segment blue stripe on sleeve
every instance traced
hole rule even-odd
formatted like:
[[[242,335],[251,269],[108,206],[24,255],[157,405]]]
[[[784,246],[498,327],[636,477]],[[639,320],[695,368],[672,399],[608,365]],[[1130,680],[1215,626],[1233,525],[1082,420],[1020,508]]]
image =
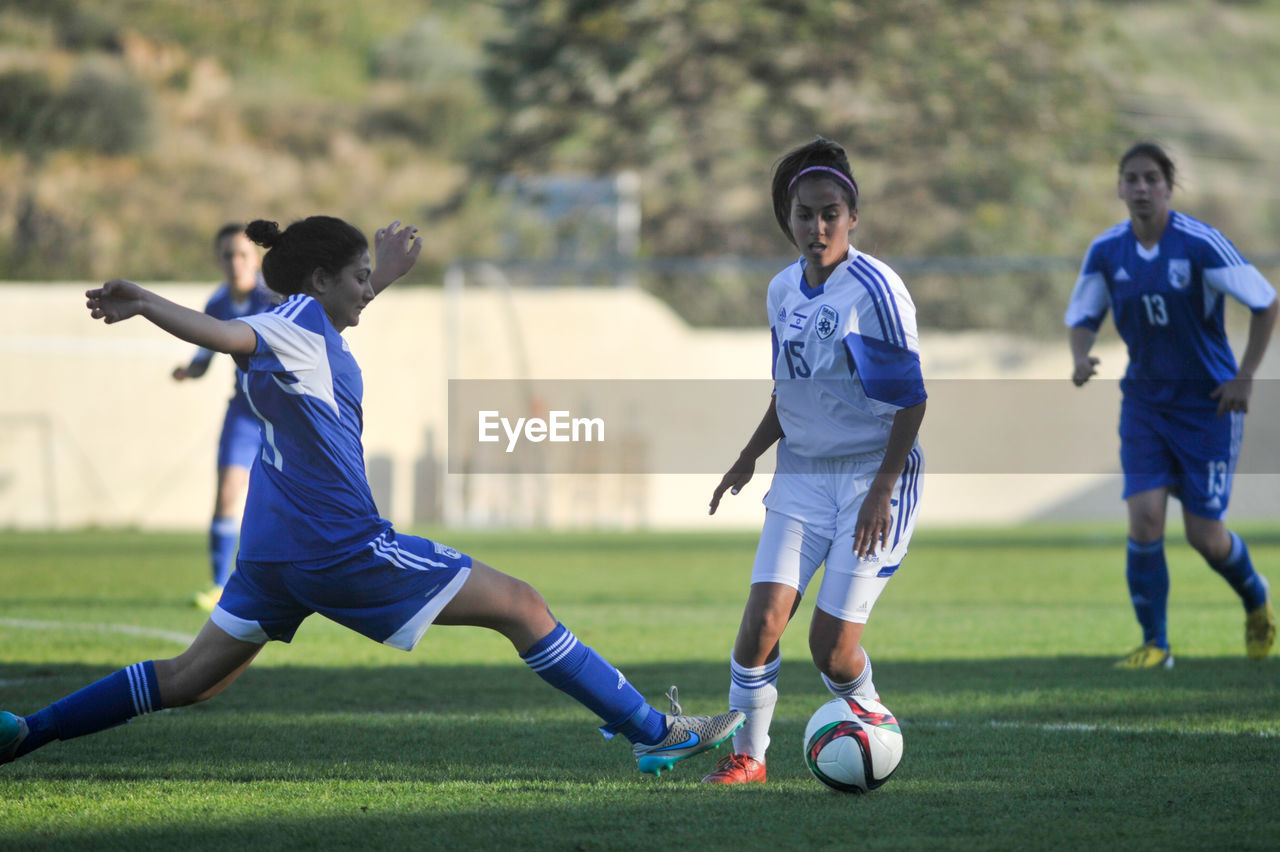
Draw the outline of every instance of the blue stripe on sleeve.
[[[881,324],[884,339],[894,344],[905,345],[906,336],[891,288],[882,273],[864,259],[860,258],[849,266],[850,273],[861,282],[871,297]]]
[[[909,407],[924,401],[927,397],[924,387],[918,354],[908,349],[871,337],[850,333],[843,339],[855,362],[860,380],[868,397],[903,408]]]
[[[861,282],[869,295],[878,319],[883,339],[892,341],[894,338],[893,331],[886,319],[887,312],[883,307],[879,292],[873,283],[863,276],[855,265],[850,265],[849,270],[855,279]]]
[[[877,284],[887,305],[886,312],[891,310],[893,315],[893,324],[896,337],[894,342],[906,346],[906,334],[893,292],[892,288],[882,272],[864,260],[860,258],[860,262],[865,265]]]

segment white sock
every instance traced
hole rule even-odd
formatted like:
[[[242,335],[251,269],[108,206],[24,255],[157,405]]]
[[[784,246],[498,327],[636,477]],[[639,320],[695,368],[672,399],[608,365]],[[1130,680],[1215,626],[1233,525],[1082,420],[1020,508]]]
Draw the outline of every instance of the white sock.
[[[781,663],[780,657],[760,667],[744,667],[731,657],[731,684],[729,694],[730,709],[743,711],[747,717],[744,724],[735,735],[733,741],[735,753],[744,754],[763,762],[770,740],[769,731],[778,695],[776,685]]]
[[[859,697],[878,700],[877,693],[872,678],[872,666],[866,650],[861,648],[864,660],[864,667],[861,673],[853,680],[846,683],[835,682],[820,672],[823,682],[834,697]]]

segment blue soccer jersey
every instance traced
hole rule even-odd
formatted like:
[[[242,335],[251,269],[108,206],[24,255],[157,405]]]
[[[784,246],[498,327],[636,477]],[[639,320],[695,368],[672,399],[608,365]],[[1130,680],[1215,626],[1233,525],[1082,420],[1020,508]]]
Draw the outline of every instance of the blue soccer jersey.
[[[1148,251],[1138,242],[1128,221],[1119,223],[1098,236],[1089,248],[1064,318],[1068,327],[1084,326],[1096,331],[1109,310],[1113,310],[1116,328],[1128,347],[1129,365],[1121,385],[1126,398],[1151,405],[1184,408],[1217,408],[1209,393],[1236,375],[1236,363],[1224,330],[1224,294],[1230,295],[1253,311],[1265,310],[1275,299],[1275,290],[1217,229],[1174,210],[1158,244]]]
[[[278,302],[279,297],[267,287],[259,275],[257,286],[241,301],[233,300],[230,286],[225,282],[211,295],[203,312],[219,320],[233,320],[260,313],[269,309]],[[215,353],[211,350],[200,347],[192,360],[193,364],[208,363]],[[238,373],[235,382],[233,402],[243,402]]]
[[[362,373],[341,335],[332,326],[319,302],[306,295],[294,295],[272,311],[242,318],[257,333],[258,345],[253,355],[236,357],[246,398],[262,425],[263,451],[251,474],[241,534],[240,559],[267,562],[341,558],[364,547],[391,526],[378,513],[367,481],[362,442]]]
[[[801,259],[781,271],[770,283],[767,302],[773,343],[773,374],[778,415],[789,451],[808,458],[829,458],[884,450],[897,411],[925,401],[926,394],[922,379],[914,304],[900,278],[884,263],[851,247],[846,260],[818,288],[809,288],[804,277],[805,262]]]

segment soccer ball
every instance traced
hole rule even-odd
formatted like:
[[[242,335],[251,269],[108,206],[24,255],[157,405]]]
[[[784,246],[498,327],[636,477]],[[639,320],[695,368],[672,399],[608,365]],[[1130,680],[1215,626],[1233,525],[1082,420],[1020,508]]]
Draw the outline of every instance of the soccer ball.
[[[853,793],[864,793],[877,788],[887,781],[899,764],[903,751],[903,738],[897,721],[890,710],[878,701],[859,697],[835,698],[821,706],[810,718],[804,733],[804,758],[807,766],[818,780],[835,790]]]

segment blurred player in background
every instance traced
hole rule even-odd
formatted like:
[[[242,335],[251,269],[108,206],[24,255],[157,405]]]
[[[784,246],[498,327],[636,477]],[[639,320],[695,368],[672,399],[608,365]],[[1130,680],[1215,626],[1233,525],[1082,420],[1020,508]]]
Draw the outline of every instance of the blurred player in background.
[[[127,280],[114,280],[86,294],[91,316],[113,323],[140,315],[180,339],[235,356],[250,405],[263,424],[264,451],[251,473],[237,566],[211,616],[190,647],[176,658],[133,664],[27,717],[0,712],[0,764],[52,742],[101,731],[141,714],[202,701],[222,692],[247,668],[268,640],[290,641],[303,620],[317,612],[378,642],[409,651],[432,623],[481,626],[503,634],[535,673],[600,716],[606,738],[620,733],[630,741],[639,770],[656,774],[724,742],[744,721],[741,712],[702,717],[683,715],[672,687],[670,715],[656,711],[622,674],[554,618],[542,596],[531,586],[438,542],[398,533],[378,513],[366,476],[362,440],[363,376],[341,333],[359,322],[363,310],[380,291],[411,269],[423,246],[415,228],[399,229],[399,221],[375,233],[375,269],[365,236],[347,222],[329,217],[310,217],[281,232],[275,222],[255,221],[245,231],[268,250],[262,262],[267,283],[287,300],[268,312],[225,321],[176,305]]]
[[[196,605],[207,611],[212,611],[233,568],[238,538],[241,503],[253,462],[261,452],[260,425],[247,403],[237,370],[233,393],[228,405],[221,430],[217,458],[217,482],[214,507],[209,533],[209,554],[213,587],[194,596]],[[217,319],[230,320],[262,312],[278,302],[278,298],[266,287],[261,275],[259,250],[244,233],[244,226],[239,223],[228,223],[219,229],[214,239],[215,260],[223,275],[223,282],[209,299],[203,312]],[[175,368],[172,375],[177,382],[204,376],[215,353],[202,347],[195,353],[189,364]]]
[[[772,197],[775,216],[784,234],[803,254],[768,285],[767,308],[772,333],[774,393],[763,420],[714,492],[709,508],[713,514],[726,490],[736,494],[751,480],[757,458],[777,441],[777,468],[765,500],[766,515],[752,572],[750,591],[731,658],[730,708],[747,713],[747,722],[734,739],[734,753],[721,760],[705,782],[730,784],[766,781],[765,756],[777,693],[781,636],[817,568],[826,562],[808,638],[812,657],[832,695],[876,698],[871,663],[860,641],[872,607],[906,555],[918,511],[923,460],[917,437],[925,409],[914,305],[902,281],[886,264],[851,247],[850,238],[858,220],[858,190],[844,149],[822,138],[786,153],[773,172]]]
[[[1129,352],[1129,365],[1122,381],[1121,457],[1128,514],[1127,579],[1133,606],[1143,633],[1143,643],[1116,664],[1121,668],[1173,667],[1166,621],[1169,578],[1163,543],[1168,497],[1174,495],[1181,501],[1187,540],[1238,594],[1246,610],[1245,651],[1253,660],[1266,657],[1275,639],[1276,623],[1266,579],[1255,570],[1245,543],[1224,524],[1255,371],[1262,360],[1277,316],[1276,291],[1219,231],[1169,206],[1176,174],[1172,159],[1157,145],[1145,142],[1134,145],[1120,158],[1118,192],[1131,217],[1103,232],[1090,246],[1066,312],[1074,382],[1079,387],[1095,374],[1099,359],[1089,355],[1099,327],[1109,310]],[[1251,311],[1247,343],[1238,368],[1224,330],[1224,295],[1232,296]]]

